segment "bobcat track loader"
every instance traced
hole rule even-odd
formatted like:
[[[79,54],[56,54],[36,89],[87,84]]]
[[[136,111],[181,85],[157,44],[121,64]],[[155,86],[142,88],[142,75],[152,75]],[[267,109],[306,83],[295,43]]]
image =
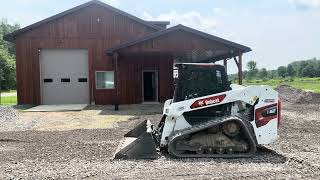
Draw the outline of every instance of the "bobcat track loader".
[[[268,86],[250,86],[246,87],[238,85],[234,85],[229,82],[224,66],[213,64],[202,64],[189,63],[185,64],[178,64],[178,78],[173,99],[167,100],[164,105],[163,116],[158,126],[154,126],[147,120],[143,122],[126,134],[124,139],[120,144],[118,149],[114,157],[116,159],[155,159],[159,157],[160,153],[167,153],[174,157],[180,158],[199,157],[228,158],[249,157],[255,154],[258,145],[270,144],[276,140],[278,136],[278,130],[280,126],[280,117],[281,103],[278,97],[278,93]]]

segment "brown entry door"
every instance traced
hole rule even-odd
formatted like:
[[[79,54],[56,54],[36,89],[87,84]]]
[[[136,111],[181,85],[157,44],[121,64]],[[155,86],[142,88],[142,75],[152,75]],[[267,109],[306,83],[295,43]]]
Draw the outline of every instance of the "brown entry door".
[[[143,101],[146,102],[154,102],[158,101],[158,73],[154,71],[147,71],[143,72]]]

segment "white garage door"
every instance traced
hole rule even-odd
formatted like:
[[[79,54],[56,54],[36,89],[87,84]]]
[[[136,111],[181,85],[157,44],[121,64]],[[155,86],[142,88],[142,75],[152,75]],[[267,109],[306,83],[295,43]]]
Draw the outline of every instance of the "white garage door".
[[[42,104],[48,105],[59,104],[89,104],[89,93],[88,58],[88,51],[83,49],[42,49],[40,53],[40,66],[41,88],[41,100]]]

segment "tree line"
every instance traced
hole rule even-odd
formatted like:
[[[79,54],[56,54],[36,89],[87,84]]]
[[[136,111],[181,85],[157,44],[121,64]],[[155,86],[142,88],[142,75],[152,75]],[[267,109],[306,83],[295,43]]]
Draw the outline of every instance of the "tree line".
[[[5,19],[1,19],[3,20],[0,20],[0,84],[1,90],[6,90],[15,89],[16,87],[16,70],[15,51],[15,47],[14,43],[6,42],[8,41],[3,40],[3,36],[16,30],[20,28],[21,27],[17,24],[11,25]]]
[[[245,79],[249,80],[254,79],[271,79],[276,78],[297,77],[310,77],[308,78],[320,77],[320,59],[314,58],[312,59],[297,61],[291,63],[286,66],[281,66],[279,67],[275,70],[268,70],[264,68],[259,69],[256,61],[249,61],[246,66],[248,70],[247,70],[243,72],[244,78]],[[233,79],[237,77],[236,75],[231,75],[230,78]]]

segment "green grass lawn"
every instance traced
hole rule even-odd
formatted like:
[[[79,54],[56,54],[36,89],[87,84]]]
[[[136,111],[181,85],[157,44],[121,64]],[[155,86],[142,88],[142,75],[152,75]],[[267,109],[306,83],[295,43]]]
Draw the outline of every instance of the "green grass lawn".
[[[17,103],[17,98],[16,94],[13,93],[17,93],[16,92],[15,90],[11,90],[9,91],[2,91],[1,94],[0,104],[3,105],[16,105]],[[9,94],[7,93],[12,94],[14,94],[14,95],[5,96],[5,94]]]
[[[280,79],[262,80],[250,80],[244,81],[244,84],[247,85],[268,85],[274,87],[272,88],[276,88],[279,85],[289,85],[296,88],[305,90],[309,90],[313,91],[317,93],[320,93],[320,78],[283,78],[285,79]]]

